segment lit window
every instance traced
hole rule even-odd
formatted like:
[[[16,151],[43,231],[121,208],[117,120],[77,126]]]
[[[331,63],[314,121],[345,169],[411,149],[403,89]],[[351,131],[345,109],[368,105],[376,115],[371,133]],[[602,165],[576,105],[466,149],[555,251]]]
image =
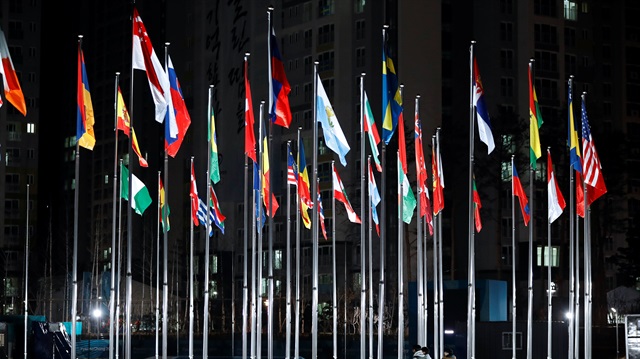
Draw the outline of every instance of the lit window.
[[[35,133],[35,124],[33,123],[27,123],[27,133],[33,133],[31,134]]]
[[[549,254],[549,246],[537,246],[537,265],[547,267],[550,261],[552,267],[559,267],[559,246],[550,246],[551,250]]]
[[[577,19],[577,6],[576,1],[566,0],[564,0],[564,18],[568,20],[576,21]]]

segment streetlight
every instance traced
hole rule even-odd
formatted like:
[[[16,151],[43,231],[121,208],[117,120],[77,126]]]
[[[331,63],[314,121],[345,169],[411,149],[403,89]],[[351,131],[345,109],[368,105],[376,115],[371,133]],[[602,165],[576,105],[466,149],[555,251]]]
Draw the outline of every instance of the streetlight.
[[[612,306],[611,311],[615,317],[616,333],[616,358],[618,358],[620,357],[619,352],[618,333],[618,317],[616,308],[613,308]]]
[[[91,312],[91,316],[96,319],[97,327],[97,331],[99,334],[99,319],[100,319],[102,315],[102,311],[100,308],[96,308]],[[91,334],[89,329],[88,348],[88,353],[87,357],[91,359]]]

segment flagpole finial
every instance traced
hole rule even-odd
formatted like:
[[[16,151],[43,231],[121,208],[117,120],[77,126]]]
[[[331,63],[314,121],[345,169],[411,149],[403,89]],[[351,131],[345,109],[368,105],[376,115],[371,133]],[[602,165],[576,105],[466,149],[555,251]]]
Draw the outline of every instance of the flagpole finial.
[[[384,24],[383,27],[383,29],[389,29],[389,25],[388,24]]]
[[[211,89],[213,89],[215,86],[212,84],[210,84],[209,87]]]
[[[471,45],[472,45],[476,44],[476,40],[471,40]]]
[[[421,98],[420,94],[417,94],[416,97],[416,99],[420,99]]]
[[[118,76],[120,75],[120,72],[115,72],[115,75]]]
[[[299,126],[298,129],[300,132],[302,130],[302,126]]]
[[[315,60],[317,61],[314,61],[314,65],[317,65],[315,66],[319,65],[319,61]]]
[[[274,10],[274,8],[271,4],[270,7],[269,5],[267,9],[268,11],[269,12],[273,12]]]
[[[170,42],[165,42],[165,45],[166,47],[170,46]]]
[[[570,75],[569,77],[572,81],[574,79],[574,75]]]
[[[81,33],[79,36],[78,34],[78,39],[82,39],[83,37],[83,36]]]
[[[250,56],[250,52],[245,52],[245,58],[249,57]]]
[[[533,57],[529,59],[530,64],[531,63],[535,62],[535,57],[534,59]]]
[[[366,75],[365,71],[364,73],[363,71],[361,74],[361,77],[365,77]]]

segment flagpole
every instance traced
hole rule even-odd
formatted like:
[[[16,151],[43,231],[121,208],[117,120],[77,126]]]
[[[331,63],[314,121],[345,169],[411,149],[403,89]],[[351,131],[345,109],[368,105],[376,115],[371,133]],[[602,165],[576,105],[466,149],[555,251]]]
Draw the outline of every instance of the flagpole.
[[[210,174],[211,168],[211,143],[214,139],[210,131],[208,135],[207,152],[207,163],[206,178],[207,182],[205,199],[207,211],[206,209],[205,240],[204,277],[204,303],[203,308],[204,312],[203,317],[203,359],[208,358],[209,310],[209,292],[210,288],[209,277],[210,253],[210,233],[212,230],[210,220],[210,215],[211,207],[210,203],[211,191],[211,179]],[[214,122],[213,109],[213,93],[214,85],[209,85],[208,94],[208,98],[207,121]],[[210,122],[210,130],[214,128],[215,124]]]
[[[577,359],[579,358],[580,350],[580,315],[581,311],[580,304],[580,263],[579,258],[580,252],[579,229],[580,228],[579,217],[576,212],[575,219],[575,250],[574,254],[575,258],[575,271],[576,275],[575,282],[575,307],[574,316],[575,320],[574,343],[574,357]],[[580,175],[575,181],[581,181]],[[577,196],[577,188],[576,190],[576,198]],[[576,205],[577,208],[577,202]]]
[[[381,177],[381,184],[380,231],[380,242],[379,246],[380,258],[380,275],[379,284],[378,307],[378,346],[377,359],[383,359],[384,355],[383,345],[384,323],[385,319],[384,315],[385,301],[385,263],[386,241],[386,203],[385,199],[386,195],[386,173],[385,169],[386,159],[386,144],[384,139],[381,144],[381,166],[382,170]],[[384,24],[382,30],[383,47],[382,51],[384,56],[384,44],[386,37],[386,32],[389,27],[389,25]],[[385,110],[386,104],[383,103],[382,116],[384,122]]]
[[[120,289],[122,257],[122,196],[119,196],[118,201],[118,230],[117,261],[117,282],[115,286],[116,288],[116,304],[115,319],[119,325],[115,325],[115,358],[118,359],[120,355],[119,341],[120,339],[119,330],[120,306]],[[120,185],[120,192],[122,192],[122,181],[114,183],[115,186]],[[122,168],[123,159],[118,159],[119,164],[118,168]]]
[[[244,161],[244,180],[243,193],[244,197],[243,208],[244,223],[243,232],[243,281],[242,328],[242,359],[247,359],[248,340],[247,335],[249,321],[248,304],[248,255],[248,206],[249,208],[248,199],[248,154],[245,152]],[[251,53],[247,52],[244,57],[245,67],[248,71],[248,59]],[[249,123],[245,123],[245,126],[250,126]],[[245,73],[246,78],[248,78],[248,73]],[[253,133],[254,128],[251,128],[251,133]],[[255,144],[254,144],[253,152],[255,152]],[[245,132],[249,130],[245,127]],[[250,110],[253,111],[252,107]]]
[[[584,227],[584,284],[585,288],[584,301],[584,316],[585,320],[584,327],[584,355],[585,359],[591,359],[592,353],[591,333],[592,317],[592,293],[591,254],[590,221],[590,209],[588,205],[588,201],[587,184],[585,180],[585,176],[583,176],[583,190],[584,212],[584,219],[583,223]],[[583,106],[585,102],[587,93],[583,91],[581,98]]]
[[[161,210],[161,195],[160,191],[161,181],[161,171],[158,171],[158,203],[157,207],[158,209],[157,214],[158,214],[156,242],[156,287],[155,326],[155,358],[158,359],[159,357],[159,331],[158,333],[159,325],[159,307],[160,285],[160,278],[159,274],[160,264],[160,223],[163,217]],[[115,211],[115,201],[114,203],[114,213]],[[114,218],[115,221],[115,215]]]
[[[438,217],[438,268],[440,280],[438,284],[439,286],[438,291],[439,299],[439,346],[442,351],[444,348],[444,290],[443,259],[442,221],[442,217],[440,214]],[[437,151],[439,172],[439,176],[442,177],[441,169],[440,146],[440,128],[438,128],[436,132]]]
[[[373,324],[374,326],[373,317],[373,272],[372,229],[372,199],[371,192],[369,189],[368,194],[369,205],[368,232],[368,263],[369,261],[368,270],[368,300],[369,308],[368,312],[369,320],[369,358],[373,359]],[[371,155],[369,155],[367,162],[368,173],[371,173]]]
[[[290,359],[291,333],[291,187],[287,180],[287,215],[286,213],[287,221],[286,244],[287,251],[286,256],[286,307],[285,330],[285,359]],[[291,140],[287,140],[288,157],[291,153]]]
[[[332,287],[333,329],[332,337],[333,341],[333,358],[336,359],[337,357],[337,352],[338,348],[337,343],[337,291],[336,280],[332,280]],[[332,272],[333,278],[337,278],[336,261],[336,244],[335,238],[336,234],[335,207],[335,188],[333,188],[332,195],[332,214],[333,218],[332,223]],[[335,161],[332,161],[332,172],[334,171]],[[318,201],[322,200],[318,197]],[[319,185],[319,178],[318,180],[318,187]]]
[[[527,320],[527,359],[532,359],[532,354],[533,316],[533,241],[534,213],[534,181],[535,169],[533,164],[529,161],[530,166],[529,171],[530,172],[529,179],[529,191],[530,211],[531,215],[529,227],[528,252],[528,297]],[[530,59],[529,64],[529,70],[532,74],[532,84],[533,82],[533,63],[534,59]]]
[[[269,217],[268,240],[268,291],[268,305],[267,309],[268,327],[267,333],[268,337],[267,339],[268,349],[268,359],[273,359],[273,323],[274,291],[273,264],[273,254],[274,218],[275,212],[272,207],[273,203],[272,198],[273,198],[271,186],[273,182],[272,177],[272,171],[269,169],[269,182],[268,209],[271,214]],[[273,132],[273,122],[270,118],[269,123],[269,137],[268,146],[269,148],[267,160],[271,163],[271,152]]]
[[[317,311],[318,301],[318,216],[318,206],[314,204],[312,214],[312,236],[313,258],[312,263],[313,268],[312,285],[312,354],[310,359],[317,359],[318,331],[318,315]],[[314,60],[313,73],[313,86],[314,90],[313,109],[313,149],[312,164],[313,162],[312,196],[317,195],[317,187],[318,173],[317,169],[318,163],[318,158],[317,153],[318,147],[317,134],[318,136],[317,119],[318,73],[317,69],[319,62]]]
[[[262,357],[262,315],[263,295],[262,291],[263,271],[263,259],[262,252],[263,248],[262,243],[264,224],[262,221],[262,205],[264,193],[262,191],[262,178],[260,178],[260,187],[258,191],[258,219],[260,222],[259,237],[257,240],[258,249],[256,253],[257,259],[257,273],[258,277],[256,282],[258,293],[257,292],[256,313],[257,317],[256,322],[257,326],[256,333],[256,357],[259,359]],[[263,140],[264,122],[264,113],[265,101],[261,101],[260,107],[259,126],[259,134],[260,172],[264,171],[263,148],[264,144]]]
[[[74,203],[74,231],[73,254],[72,290],[71,331],[71,359],[76,359],[76,337],[77,315],[77,310],[78,288],[77,277],[78,231],[78,219],[79,213],[78,209],[79,199],[79,161],[80,157],[79,152],[79,139],[76,139],[75,160],[75,180]],[[78,35],[78,46],[80,50],[82,47],[82,41],[83,35]]]
[[[163,322],[162,329],[162,341],[163,345],[162,352],[162,358],[167,359],[168,326],[168,308],[169,304],[168,300],[168,255],[168,230],[163,232],[163,310],[162,317]],[[165,199],[165,203],[168,207],[169,184],[168,155],[167,149],[165,144],[164,159],[163,157],[164,177]],[[165,71],[168,71],[168,48],[170,44],[169,42],[165,42]],[[179,336],[177,332],[175,336]]]
[[[120,73],[116,71],[115,75],[114,104],[114,133],[115,137],[114,146],[114,164],[113,187],[112,231],[111,254],[111,264],[109,312],[109,358],[113,359],[114,355],[114,336],[115,294],[115,289],[116,247],[116,230],[117,200],[118,178],[118,136],[117,119],[118,115],[117,110],[118,106],[117,105],[119,77]]]
[[[512,176],[512,181],[511,185],[512,189],[511,204],[511,209],[512,225],[511,232],[512,236],[511,241],[512,251],[511,249],[512,285],[511,291],[512,301],[512,308],[511,312],[512,320],[512,336],[511,341],[512,349],[511,353],[512,355],[512,359],[516,359],[516,278],[515,237],[516,233],[515,220],[516,222],[515,213],[515,186],[513,178],[513,169],[515,166],[514,155],[511,156]]]
[[[30,190],[30,184],[27,184],[26,189],[26,223],[25,227],[26,231],[25,240],[25,264],[24,299],[24,342],[24,359],[27,359],[28,337],[28,304],[29,266],[29,220],[30,204],[29,200]]]
[[[474,121],[473,88],[474,71],[473,67],[474,45],[477,42],[472,39],[469,52],[470,54],[469,68],[470,66],[470,102],[469,125],[469,162],[468,185],[468,256],[468,292],[467,315],[467,347],[469,358],[475,358],[474,337],[475,339],[475,306],[475,252],[474,243],[475,235],[473,225],[473,219],[474,215],[473,206],[473,180],[474,158],[474,137],[475,125]]]
[[[417,286],[417,306],[418,316],[417,321],[418,325],[417,332],[417,341],[425,345],[426,347],[426,340],[424,322],[424,308],[423,295],[424,291],[423,282],[423,269],[422,244],[423,237],[421,217],[421,201],[422,185],[420,178],[420,172],[418,169],[416,174],[417,184],[416,188],[417,198],[417,204],[418,214],[416,218],[416,224],[417,236],[416,240],[417,244],[416,255],[416,264],[417,272],[416,276]],[[419,107],[420,95],[418,94],[415,98],[415,116],[414,121],[418,121],[419,115]],[[416,168],[419,168],[420,164],[419,161],[416,161]],[[415,150],[417,157],[418,153],[418,147]],[[413,140],[416,144],[417,147],[417,141]],[[418,135],[415,133],[414,137]]]
[[[433,325],[434,355],[440,355],[440,336],[439,325],[440,321],[439,319],[440,315],[439,304],[439,284],[441,280],[440,276],[438,255],[439,223],[440,213],[434,213],[433,226],[434,224],[433,247],[433,299]],[[432,155],[437,159],[438,148],[436,142],[436,136],[435,133],[432,137],[432,146],[433,150]],[[435,194],[436,188],[433,188],[434,194],[434,209],[435,207]],[[433,183],[435,183],[435,178],[436,174],[434,170],[433,174],[434,178]],[[436,129],[436,135],[438,130]]]
[[[191,220],[190,223],[189,251],[189,323],[188,346],[188,351],[189,359],[193,359],[194,351],[193,345],[194,339],[194,323],[195,320],[194,315],[194,297],[195,293],[194,286],[194,275],[195,277],[194,268],[194,229],[193,220]],[[191,156],[190,161],[191,167],[193,170],[194,157],[195,156]],[[197,187],[195,190],[197,191]],[[198,198],[195,200],[199,200]]]
[[[295,325],[294,348],[294,359],[298,359],[299,355],[299,347],[300,325],[301,318],[300,317],[300,278],[301,274],[300,265],[300,233],[301,229],[300,224],[300,196],[298,192],[296,195],[296,250],[295,259],[296,263],[295,290],[295,314],[296,318]],[[302,128],[298,126],[297,137],[298,150],[297,152],[299,158],[300,156],[301,133]],[[298,168],[299,175],[300,177],[300,168]]]
[[[574,359],[574,344],[575,318],[576,314],[575,307],[575,289],[576,285],[575,276],[576,259],[575,254],[575,244],[576,240],[574,227],[575,223],[575,204],[574,200],[575,192],[575,176],[573,166],[570,160],[569,172],[570,176],[569,197],[570,195],[569,205],[570,217],[569,232],[569,240],[570,244],[569,255],[569,305],[568,352],[568,359]],[[573,121],[572,93],[573,81],[574,76],[570,74],[568,82],[569,99],[571,99],[568,108],[569,113],[568,117],[569,121]],[[571,137],[574,133],[570,133],[569,141],[571,141]],[[569,142],[570,152],[572,144],[573,143]],[[572,127],[569,127],[569,131],[572,131]],[[571,123],[575,126],[575,122]]]
[[[403,184],[399,176],[398,183],[398,240],[397,244],[398,248],[397,259],[398,291],[398,319],[397,342],[397,359],[403,359],[404,351],[404,302],[403,283],[404,279],[403,268],[403,207],[402,199],[403,193]],[[397,159],[398,172],[403,171],[400,159],[400,150],[397,153]]]
[[[256,256],[258,255],[257,250],[257,234],[256,232],[259,227],[256,224],[259,217],[257,215],[260,205],[257,193],[259,190],[255,188],[256,181],[259,181],[259,174],[255,169],[256,163],[254,163],[253,179],[254,185],[252,188],[252,214],[251,263],[251,318],[250,322],[251,326],[250,330],[251,336],[251,342],[250,355],[251,359],[255,359],[257,354],[257,281],[257,269]],[[257,157],[259,162],[261,157]]]
[[[366,318],[365,314],[366,298],[366,257],[365,226],[361,223],[360,230],[360,235],[361,243],[360,247],[361,269],[360,322],[360,358],[363,359],[366,357]],[[365,154],[364,119],[365,104],[364,103],[364,82],[365,74],[363,71],[360,78],[360,164],[360,186],[361,190],[360,201],[361,217],[363,221],[366,215],[365,198],[366,193],[364,189],[365,181],[364,164]]]
[[[552,306],[551,279],[552,281],[551,272],[551,223],[552,223],[549,217],[552,203],[548,203],[547,238],[547,251],[546,255],[547,265],[547,358],[551,359],[552,341],[552,318],[551,320],[552,312]],[[550,147],[547,147],[547,153],[550,157]],[[553,171],[553,169],[548,169],[548,171]],[[546,179],[549,181],[549,178]]]

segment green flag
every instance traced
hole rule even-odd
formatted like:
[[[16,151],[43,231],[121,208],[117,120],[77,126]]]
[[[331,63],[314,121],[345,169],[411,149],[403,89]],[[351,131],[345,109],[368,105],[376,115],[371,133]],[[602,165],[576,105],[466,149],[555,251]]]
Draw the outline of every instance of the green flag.
[[[404,222],[408,224],[411,223],[413,213],[416,207],[416,200],[407,177],[402,169],[402,163],[401,165],[399,154],[398,156],[398,195],[399,199],[402,203],[402,218]],[[402,193],[400,193],[401,183],[402,185]]]
[[[131,202],[131,206],[137,214],[142,215],[152,202],[152,199],[144,183],[133,174],[132,175],[132,185],[133,199]],[[121,197],[126,200],[129,200],[129,172],[126,166],[121,165]]]

